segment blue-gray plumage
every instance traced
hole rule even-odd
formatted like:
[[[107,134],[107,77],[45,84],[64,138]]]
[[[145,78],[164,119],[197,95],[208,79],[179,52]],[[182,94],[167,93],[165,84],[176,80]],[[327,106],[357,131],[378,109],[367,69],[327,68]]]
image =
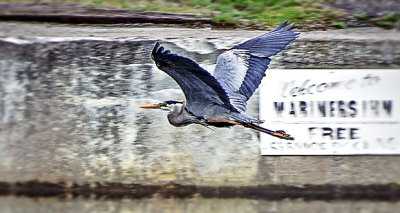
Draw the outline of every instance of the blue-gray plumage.
[[[293,24],[287,25],[287,20],[274,30],[258,37],[251,39],[228,50],[218,56],[215,69],[213,75],[204,69],[200,67],[197,63],[190,59],[173,53],[156,43],[151,55],[158,68],[162,70],[172,77],[183,90],[186,100],[182,102],[172,101],[166,101],[156,105],[142,106],[142,108],[171,108],[171,112],[168,115],[168,119],[171,124],[175,126],[181,126],[195,123],[205,125],[210,125],[220,127],[225,126],[240,125],[273,135],[280,138],[292,140],[294,138],[282,131],[272,131],[256,125],[263,122],[246,114],[246,103],[258,87],[271,60],[269,57],[275,55],[284,49],[287,45],[298,37],[299,33],[294,30],[290,30]]]

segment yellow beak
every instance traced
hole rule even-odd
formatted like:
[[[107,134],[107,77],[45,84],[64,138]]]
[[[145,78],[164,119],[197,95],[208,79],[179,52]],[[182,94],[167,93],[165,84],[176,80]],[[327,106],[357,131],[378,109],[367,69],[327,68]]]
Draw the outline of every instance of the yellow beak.
[[[153,105],[144,105],[139,107],[139,108],[154,109],[162,109],[160,108],[164,105],[162,104],[155,104]]]

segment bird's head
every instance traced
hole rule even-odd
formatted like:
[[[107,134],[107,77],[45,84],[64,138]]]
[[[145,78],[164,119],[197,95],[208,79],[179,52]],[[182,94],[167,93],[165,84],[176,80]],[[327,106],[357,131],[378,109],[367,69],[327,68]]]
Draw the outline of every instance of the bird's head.
[[[157,104],[147,105],[140,106],[140,108],[151,109],[159,109],[169,111],[173,111],[176,105],[182,105],[183,103],[182,101],[178,101],[168,100],[170,101],[165,101],[161,103]]]

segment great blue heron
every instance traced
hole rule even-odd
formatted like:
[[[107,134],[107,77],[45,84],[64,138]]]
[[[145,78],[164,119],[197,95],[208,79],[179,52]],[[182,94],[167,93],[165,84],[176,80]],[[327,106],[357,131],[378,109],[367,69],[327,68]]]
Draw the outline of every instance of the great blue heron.
[[[251,39],[224,52],[218,56],[214,73],[212,75],[191,59],[174,54],[169,50],[165,50],[157,41],[150,57],[155,61],[157,67],[172,77],[178,84],[183,91],[186,101],[165,101],[158,104],[141,106],[141,108],[147,108],[166,109],[170,111],[167,116],[170,124],[179,127],[195,123],[207,126],[228,127],[235,125],[240,125],[260,131],[282,139],[293,140],[294,138],[287,134],[283,130],[273,131],[262,127],[256,124],[264,122],[246,114],[246,103],[253,93],[258,87],[271,60],[269,57],[275,55],[285,48],[288,44],[297,38],[299,34],[296,30],[290,30],[293,24],[287,25],[287,20],[272,31],[255,38]]]

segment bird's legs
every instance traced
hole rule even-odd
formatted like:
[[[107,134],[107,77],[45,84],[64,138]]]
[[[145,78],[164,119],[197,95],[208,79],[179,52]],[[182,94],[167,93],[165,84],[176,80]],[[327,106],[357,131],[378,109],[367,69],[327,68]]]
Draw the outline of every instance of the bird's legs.
[[[283,139],[290,140],[294,140],[294,137],[291,136],[284,131],[282,130],[277,130],[275,131],[267,129],[252,123],[244,123],[242,122],[225,119],[220,119],[222,118],[218,119],[209,119],[208,118],[207,123],[227,123],[235,125],[241,125],[248,128],[254,129],[258,131],[266,133],[272,136],[277,137]]]
[[[294,137],[291,136],[284,131],[282,130],[277,130],[275,131],[267,129],[252,123],[244,123],[236,121],[231,121],[231,120],[227,122],[237,125],[241,125],[248,128],[254,129],[258,131],[263,132],[272,136],[277,137],[283,139],[290,140],[294,140]]]
[[[277,130],[275,131],[264,128],[255,124],[249,123],[244,123],[243,126],[257,130],[268,134],[282,139],[290,140],[294,140],[294,137],[291,136],[284,131],[282,130]]]

